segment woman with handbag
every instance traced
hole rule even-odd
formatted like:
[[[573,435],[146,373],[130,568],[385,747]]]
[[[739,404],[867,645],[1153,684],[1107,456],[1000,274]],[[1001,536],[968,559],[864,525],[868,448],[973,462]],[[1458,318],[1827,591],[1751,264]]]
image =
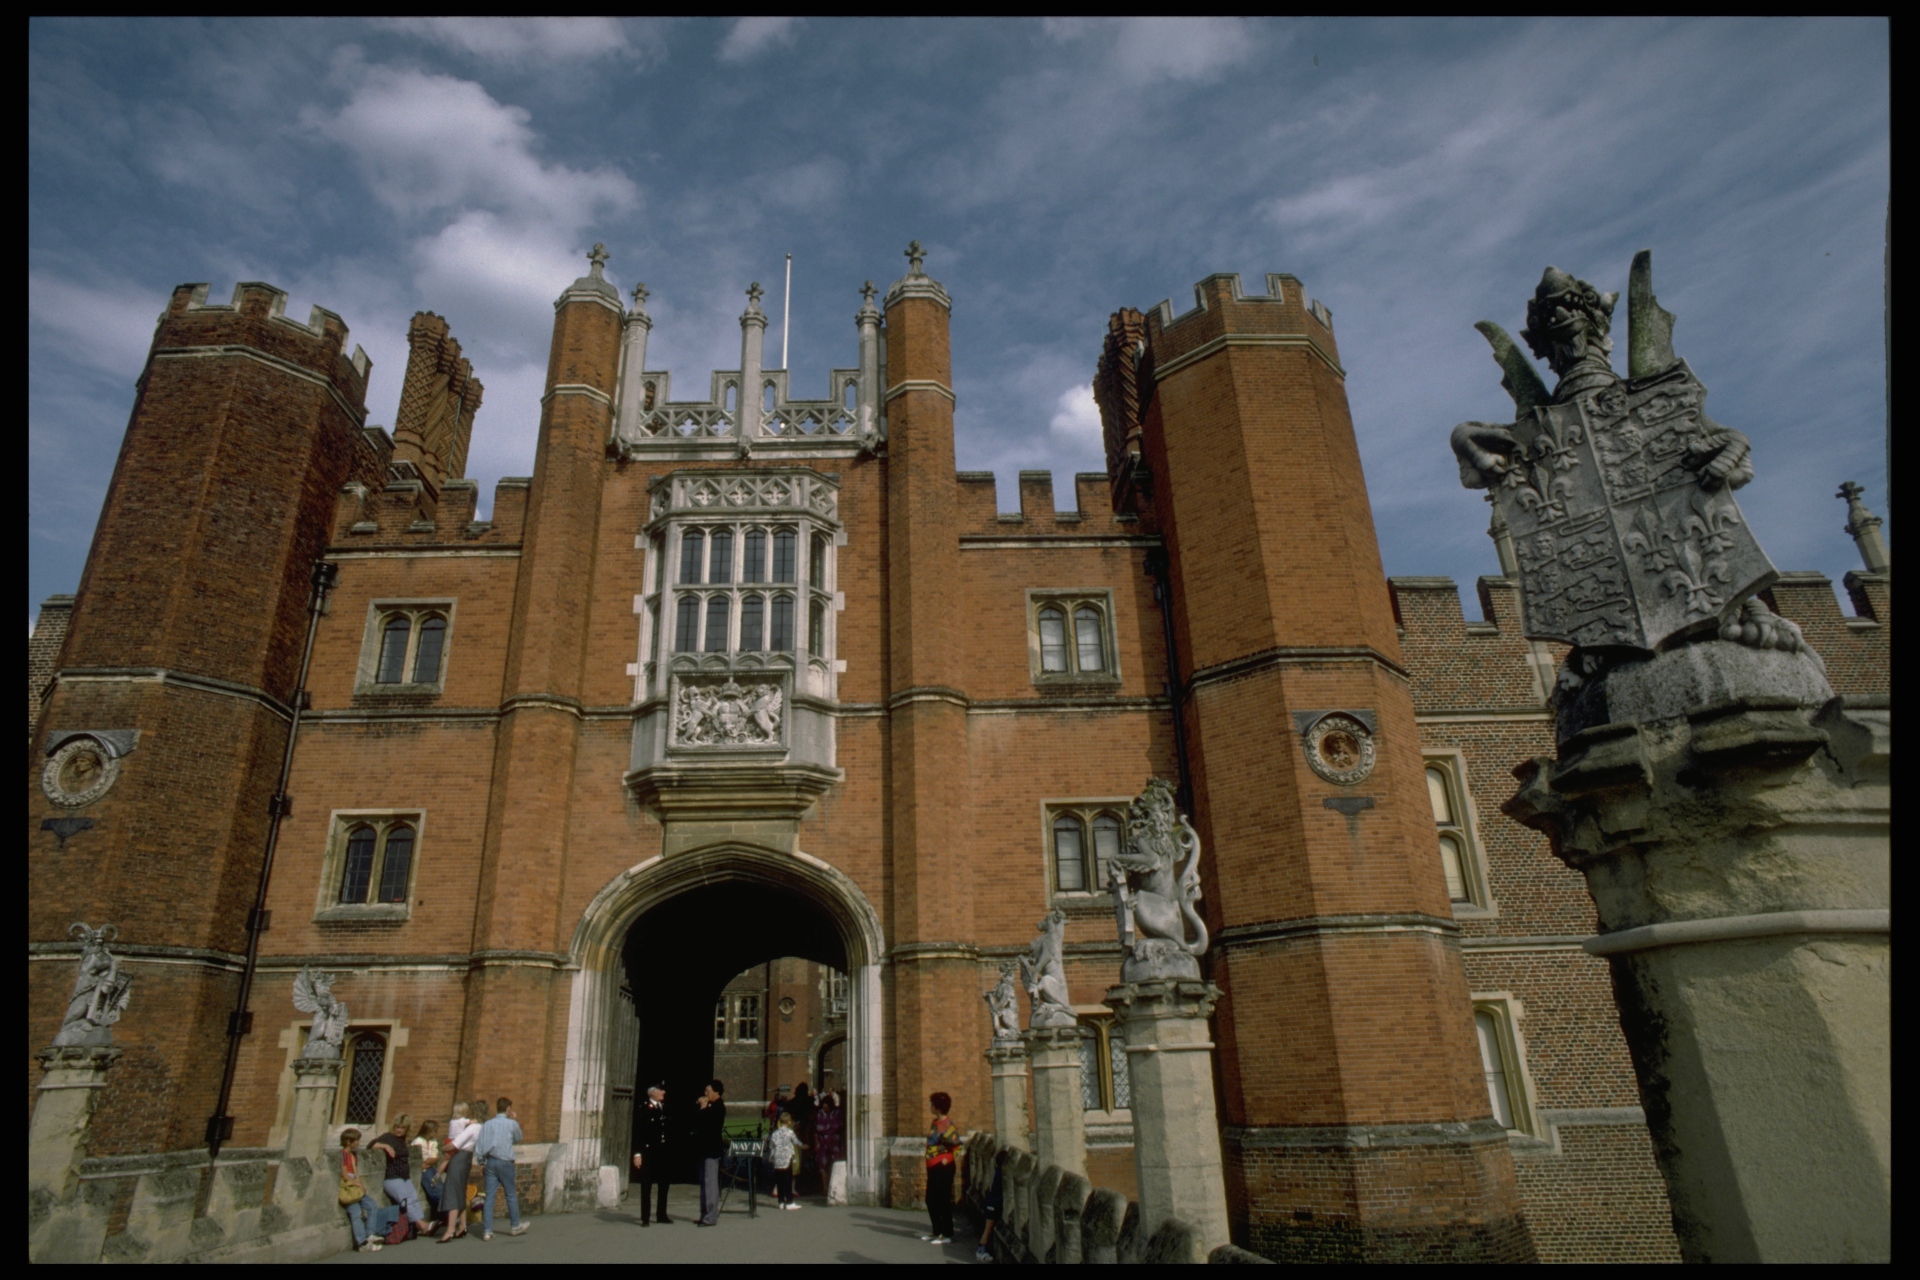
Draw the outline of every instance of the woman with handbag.
[[[472,1119],[473,1107],[468,1103],[456,1103],[441,1154],[441,1182],[437,1203],[446,1223],[438,1243],[446,1243],[467,1235],[468,1182],[472,1167],[472,1153],[479,1137],[480,1126]]]
[[[383,1248],[383,1238],[391,1229],[401,1211],[398,1207],[382,1207],[369,1193],[359,1175],[356,1149],[362,1136],[357,1129],[347,1128],[341,1134],[341,1175],[339,1203],[346,1209],[353,1235],[355,1249],[372,1252]]]
[[[440,1165],[442,1155],[438,1121],[429,1119],[422,1122],[416,1135],[410,1144],[414,1151],[415,1166],[419,1171],[420,1193],[426,1207],[428,1218],[427,1231],[438,1225],[439,1207],[444,1179]]]

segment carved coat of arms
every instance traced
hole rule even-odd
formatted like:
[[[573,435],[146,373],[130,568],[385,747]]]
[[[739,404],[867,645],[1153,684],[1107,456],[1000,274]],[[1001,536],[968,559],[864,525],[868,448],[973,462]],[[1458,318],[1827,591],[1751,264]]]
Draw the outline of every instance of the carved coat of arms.
[[[740,746],[745,747],[776,747],[782,744],[783,691],[779,681],[757,682],[744,686],[730,678],[723,684],[678,683],[673,708],[673,743],[682,747]]]
[[[1752,476],[1745,437],[1714,422],[1704,412],[1706,389],[1685,362],[1671,355],[1671,318],[1652,298],[1648,255],[1635,259],[1631,298],[1634,327],[1630,378],[1622,380],[1609,367],[1607,330],[1614,297],[1550,268],[1529,308],[1529,328],[1522,335],[1562,378],[1552,397],[1504,330],[1482,323],[1517,406],[1513,424],[1462,423],[1453,436],[1465,484],[1490,488],[1510,530],[1520,567],[1525,635],[1590,648],[1627,647],[1648,650],[1719,627],[1748,599],[1777,578],[1731,494]]]

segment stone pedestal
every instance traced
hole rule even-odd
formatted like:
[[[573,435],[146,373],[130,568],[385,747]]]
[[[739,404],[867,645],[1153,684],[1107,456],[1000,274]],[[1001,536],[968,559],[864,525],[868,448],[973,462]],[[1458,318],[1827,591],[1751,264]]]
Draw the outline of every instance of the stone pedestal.
[[[1018,1041],[992,1041],[986,1056],[991,1070],[996,1134],[1001,1146],[1028,1149],[1031,1145],[1028,1100],[1028,1057],[1025,1047]]]
[[[1890,1257],[1889,789],[1890,719],[1886,701],[1834,699],[1813,659],[1712,641],[1612,670],[1563,705],[1558,759],[1538,759],[1516,771],[1523,785],[1506,812],[1551,836],[1556,854],[1586,877],[1603,931],[1585,946],[1611,961],[1616,998],[1686,1260],[1715,1262],[1885,1260]]]
[[[295,1084],[287,1138],[286,1156],[316,1160],[327,1153],[327,1130],[331,1127],[342,1064],[340,1059],[312,1059],[301,1057],[294,1061]]]
[[[122,1050],[107,1045],[51,1047],[37,1054],[44,1072],[30,1121],[28,1184],[29,1196],[57,1203],[69,1200],[77,1188],[80,1162],[85,1158],[91,1121],[108,1069],[119,1059]]]
[[[1110,990],[1104,1002],[1114,1010],[1126,1037],[1142,1236],[1150,1237],[1175,1216],[1192,1228],[1197,1254],[1190,1261],[1204,1262],[1209,1251],[1230,1241],[1211,1059],[1212,1045],[1208,1018],[1221,992],[1210,983],[1191,979],[1125,983]]]
[[[1034,1151],[1042,1171],[1050,1164],[1070,1173],[1086,1175],[1084,1111],[1081,1076],[1081,1035],[1078,1026],[1035,1028],[1023,1033],[1032,1072],[1036,1138]]]

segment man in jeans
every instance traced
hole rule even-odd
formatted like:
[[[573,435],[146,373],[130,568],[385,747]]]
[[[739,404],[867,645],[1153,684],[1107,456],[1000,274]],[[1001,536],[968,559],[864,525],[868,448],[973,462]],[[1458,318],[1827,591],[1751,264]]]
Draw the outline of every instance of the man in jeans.
[[[413,1234],[418,1234],[425,1217],[420,1197],[411,1180],[409,1136],[412,1124],[410,1115],[403,1113],[395,1119],[389,1131],[374,1140],[371,1147],[385,1155],[386,1165],[382,1187],[392,1204],[403,1211],[411,1221]]]
[[[510,1221],[510,1235],[521,1235],[528,1229],[528,1224],[521,1222],[517,1194],[514,1146],[522,1140],[522,1133],[510,1099],[504,1096],[497,1099],[495,1115],[482,1125],[473,1158],[484,1168],[482,1222],[482,1242],[492,1240],[493,1206],[496,1185],[504,1188]]]

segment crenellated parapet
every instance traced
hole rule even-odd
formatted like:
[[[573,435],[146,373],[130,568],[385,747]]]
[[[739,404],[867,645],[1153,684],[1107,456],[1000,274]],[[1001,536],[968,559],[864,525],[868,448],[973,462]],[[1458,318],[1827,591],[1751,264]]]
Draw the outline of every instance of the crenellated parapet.
[[[426,504],[422,480],[389,478],[379,486],[356,479],[345,484],[337,493],[331,533],[332,550],[419,549],[443,546],[517,547],[521,543],[531,477],[503,477],[497,482],[490,520],[478,519],[478,483],[464,478],[445,480],[436,503]]]
[[[349,329],[340,316],[315,304],[305,324],[285,316],[287,292],[262,282],[240,282],[229,303],[208,303],[208,283],[178,285],[159,319],[149,363],[167,359],[202,358],[223,353],[246,354],[331,386],[343,410],[362,423],[365,418],[365,394],[372,361],[357,344],[346,354]]]

